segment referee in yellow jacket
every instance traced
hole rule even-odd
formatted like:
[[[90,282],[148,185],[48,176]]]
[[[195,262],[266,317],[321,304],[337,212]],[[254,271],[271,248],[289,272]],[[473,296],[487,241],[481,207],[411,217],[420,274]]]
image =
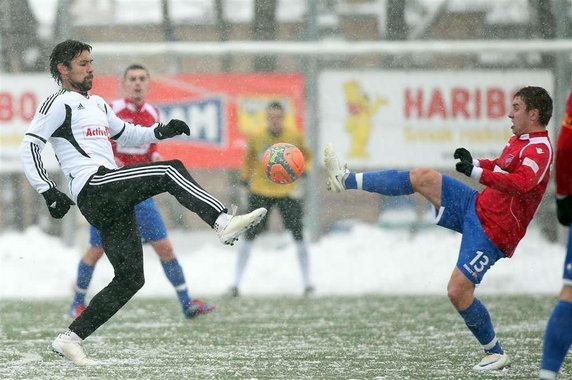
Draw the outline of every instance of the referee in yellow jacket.
[[[303,202],[297,194],[303,193],[296,188],[301,185],[296,182],[289,184],[277,184],[267,179],[262,166],[262,158],[266,149],[277,142],[289,143],[299,148],[303,154],[306,166],[305,171],[311,170],[312,153],[305,143],[303,135],[298,129],[284,127],[285,114],[284,107],[278,102],[271,102],[266,108],[266,128],[255,132],[249,136],[245,155],[241,170],[241,184],[248,189],[248,209],[255,209],[259,207],[264,207],[270,212],[274,205],[278,207],[285,228],[291,231],[295,241],[301,272],[305,296],[311,294],[314,290],[310,277],[308,251],[303,234]],[[255,237],[267,228],[267,217],[260,224],[244,233],[243,241],[239,246],[239,250],[234,281],[229,293],[235,297],[239,296],[240,283],[251,252],[253,241]]]

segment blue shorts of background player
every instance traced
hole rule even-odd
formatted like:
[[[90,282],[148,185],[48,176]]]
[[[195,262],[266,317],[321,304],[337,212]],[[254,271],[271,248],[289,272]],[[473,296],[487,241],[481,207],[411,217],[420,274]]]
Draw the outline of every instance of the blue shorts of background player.
[[[462,233],[462,239],[456,266],[473,284],[479,284],[487,271],[500,259],[506,257],[503,253],[487,236],[477,215],[475,206],[476,202],[477,191],[450,176],[442,175],[442,189],[441,208],[437,212],[436,221],[437,225]]]
[[[167,237],[167,231],[160,213],[152,197],[136,205],[135,208],[136,219],[142,241],[147,242],[157,241]],[[102,245],[99,231],[94,227],[90,225],[90,245],[94,247],[99,247]]]

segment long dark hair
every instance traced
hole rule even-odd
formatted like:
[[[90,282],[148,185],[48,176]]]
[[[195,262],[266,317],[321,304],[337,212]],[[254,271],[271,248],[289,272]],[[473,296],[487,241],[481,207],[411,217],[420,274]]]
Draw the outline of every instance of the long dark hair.
[[[61,84],[61,76],[57,68],[58,64],[63,63],[66,67],[71,67],[71,62],[73,59],[84,51],[91,52],[93,46],[82,42],[74,40],[66,40],[56,45],[52,51],[50,58],[50,72],[52,76],[58,84]]]

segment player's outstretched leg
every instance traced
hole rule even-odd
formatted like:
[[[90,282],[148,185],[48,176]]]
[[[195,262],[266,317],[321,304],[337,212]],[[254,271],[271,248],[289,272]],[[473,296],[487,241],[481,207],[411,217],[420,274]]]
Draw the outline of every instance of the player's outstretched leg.
[[[242,215],[238,215],[223,213],[218,217],[213,227],[217,233],[221,242],[224,244],[233,245],[234,243],[242,233],[261,222],[268,211],[264,208],[259,208],[249,213]]]
[[[327,187],[329,191],[338,192],[345,190],[361,190],[391,196],[408,195],[414,193],[409,171],[391,170],[386,170],[358,173],[350,172],[345,164],[342,164],[333,149],[332,145],[328,144],[325,149],[324,154],[324,162],[328,175]]]
[[[332,144],[327,144],[324,153],[324,164],[328,174],[328,178],[327,185],[329,191],[336,192],[340,192],[345,189],[344,179],[348,176],[349,172],[346,165],[342,165],[335,152],[334,152]]]

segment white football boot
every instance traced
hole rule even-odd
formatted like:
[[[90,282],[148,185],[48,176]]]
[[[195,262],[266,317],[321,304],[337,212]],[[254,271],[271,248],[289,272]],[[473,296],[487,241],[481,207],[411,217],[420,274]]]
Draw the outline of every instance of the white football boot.
[[[81,345],[82,340],[78,340],[64,334],[61,334],[52,342],[51,347],[54,352],[70,360],[76,365],[85,366],[96,365],[99,363],[96,361],[88,358]]]
[[[328,174],[327,189],[331,191],[336,193],[340,192],[345,189],[343,182],[344,178],[349,172],[346,165],[342,165],[333,149],[332,144],[327,144],[324,153],[324,164]]]
[[[247,230],[261,222],[267,212],[267,208],[259,208],[249,213],[242,215],[232,215],[224,213],[220,215],[214,225],[215,230],[219,236],[220,241],[224,244],[233,245],[238,238],[238,236]]]
[[[539,375],[539,380],[556,380],[557,378],[557,373],[554,372],[549,370],[541,369]]]
[[[507,354],[503,354],[493,353],[494,354],[489,354],[484,357],[477,365],[472,368],[475,370],[480,371],[497,370],[501,369],[510,365],[510,360]]]

